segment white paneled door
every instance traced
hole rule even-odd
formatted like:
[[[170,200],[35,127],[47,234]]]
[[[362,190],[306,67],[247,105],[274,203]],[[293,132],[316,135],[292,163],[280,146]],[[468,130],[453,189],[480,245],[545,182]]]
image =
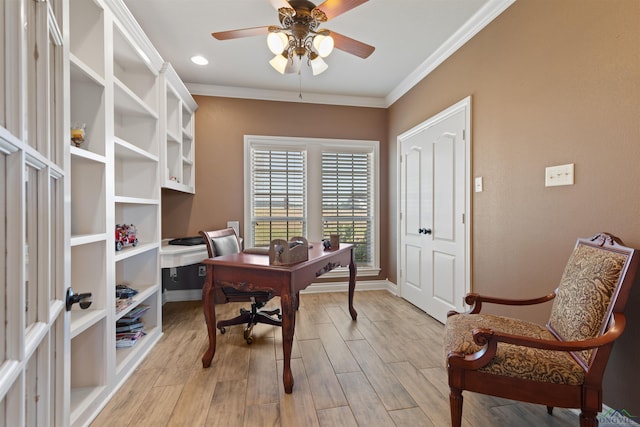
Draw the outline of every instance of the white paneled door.
[[[469,289],[469,227],[467,223],[469,197],[469,147],[470,99],[468,98],[404,133],[398,138],[400,150],[400,228],[400,291],[402,297],[444,324],[448,310],[463,310],[463,297]]]

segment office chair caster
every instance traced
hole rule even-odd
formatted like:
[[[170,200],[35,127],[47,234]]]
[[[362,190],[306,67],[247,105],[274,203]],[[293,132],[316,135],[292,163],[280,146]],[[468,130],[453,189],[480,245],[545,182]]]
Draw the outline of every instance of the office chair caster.
[[[226,328],[224,327],[220,328],[219,329],[221,334],[225,334],[226,332]]]
[[[253,325],[250,325],[252,326],[246,328],[244,331],[244,338],[247,343],[249,345],[253,343],[253,339],[252,334]]]

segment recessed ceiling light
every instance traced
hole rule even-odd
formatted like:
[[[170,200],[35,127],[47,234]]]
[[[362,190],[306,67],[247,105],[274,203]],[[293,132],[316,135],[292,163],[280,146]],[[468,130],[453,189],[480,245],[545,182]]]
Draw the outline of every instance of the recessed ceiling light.
[[[198,65],[206,65],[208,64],[208,60],[202,56],[200,55],[195,55],[190,58],[192,62]]]

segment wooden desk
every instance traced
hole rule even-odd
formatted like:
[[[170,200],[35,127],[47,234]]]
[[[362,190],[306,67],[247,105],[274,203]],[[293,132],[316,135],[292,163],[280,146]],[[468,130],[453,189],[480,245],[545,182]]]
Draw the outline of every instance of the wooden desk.
[[[314,242],[307,261],[288,266],[269,266],[268,255],[240,253],[206,259],[202,262],[207,265],[207,274],[203,292],[203,308],[208,331],[209,346],[202,358],[203,367],[209,367],[214,356],[216,347],[216,322],[214,296],[215,287],[230,286],[240,290],[267,290],[281,297],[283,351],[284,357],[283,383],[286,393],[291,393],[294,381],[291,371],[290,363],[295,324],[295,313],[299,304],[299,292],[307,287],[321,275],[339,266],[349,266],[349,288],[348,297],[349,311],[353,320],[357,319],[357,313],[353,307],[353,299],[355,287],[356,267],[353,256],[353,244],[341,244],[339,249],[325,251],[321,243]]]

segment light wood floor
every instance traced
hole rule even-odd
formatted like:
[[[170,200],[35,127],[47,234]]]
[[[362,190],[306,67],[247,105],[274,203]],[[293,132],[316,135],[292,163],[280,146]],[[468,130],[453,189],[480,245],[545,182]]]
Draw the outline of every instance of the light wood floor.
[[[443,326],[407,302],[384,291],[365,291],[355,293],[354,305],[359,314],[356,322],[348,316],[346,293],[302,294],[296,322],[295,337],[291,364],[295,382],[292,395],[285,395],[281,381],[282,367],[281,333],[279,328],[259,324],[254,330],[255,342],[248,346],[244,340],[242,326],[231,327],[224,336],[218,333],[217,350],[211,368],[203,369],[200,360],[207,343],[206,328],[200,302],[167,303],[164,307],[164,334],[161,340],[94,421],[91,427],[146,426],[275,426],[290,427],[323,426],[449,426],[448,390],[442,345]],[[578,416],[568,410],[556,408],[550,417],[543,406],[526,404],[465,392],[463,425],[467,427],[526,426],[578,426]],[[233,317],[242,304],[218,305],[219,319]]]

